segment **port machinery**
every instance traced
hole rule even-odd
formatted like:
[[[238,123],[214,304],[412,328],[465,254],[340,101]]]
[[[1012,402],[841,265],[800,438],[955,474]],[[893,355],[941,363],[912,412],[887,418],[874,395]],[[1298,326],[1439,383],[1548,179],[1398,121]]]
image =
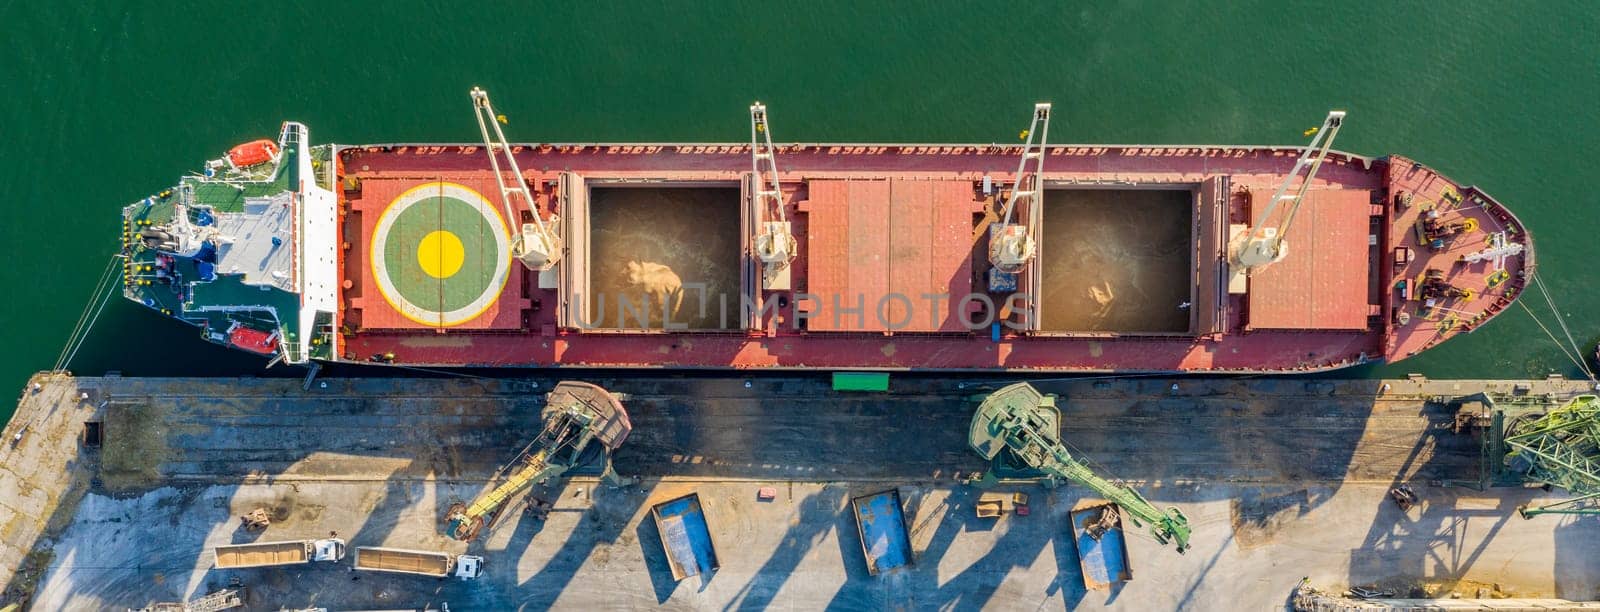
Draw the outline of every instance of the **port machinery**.
[[[969,432],[969,445],[983,458],[992,462],[992,468],[971,482],[981,487],[990,486],[1009,479],[1040,480],[1045,486],[1053,486],[1064,481],[1077,483],[1104,497],[1128,514],[1136,526],[1148,525],[1152,536],[1162,544],[1172,543],[1179,554],[1187,550],[1191,531],[1187,517],[1175,507],[1159,509],[1134,489],[1122,483],[1109,480],[1095,473],[1085,460],[1073,456],[1059,436],[1061,414],[1053,396],[1043,394],[1026,382],[1006,386],[983,398],[974,415]]]
[[[603,465],[602,480],[614,484],[625,484],[625,480],[617,475],[611,464],[611,452],[621,445],[631,431],[631,424],[618,396],[592,384],[573,381],[562,381],[546,394],[546,406],[541,410],[542,427],[538,435],[502,473],[504,477],[497,485],[470,502],[455,502],[446,511],[443,530],[455,540],[471,541],[493,526],[514,499],[534,486],[559,477],[591,461],[590,448],[598,449]]]
[[[1517,509],[1523,519],[1545,514],[1600,515],[1600,396],[1582,395],[1552,408],[1544,404],[1512,401],[1500,406],[1487,397],[1463,402],[1457,407],[1455,431],[1477,435],[1482,445],[1483,464],[1478,482],[1455,483],[1482,489],[1492,486],[1517,486],[1534,485],[1562,489],[1572,497],[1554,502],[1525,505]]]

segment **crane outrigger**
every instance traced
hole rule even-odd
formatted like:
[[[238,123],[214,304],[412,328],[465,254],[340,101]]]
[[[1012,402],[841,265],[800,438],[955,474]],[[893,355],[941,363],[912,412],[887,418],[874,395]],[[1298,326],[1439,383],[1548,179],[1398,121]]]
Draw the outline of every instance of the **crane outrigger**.
[[[444,529],[447,535],[459,541],[472,541],[487,527],[492,526],[513,497],[535,485],[561,476],[585,461],[585,452],[592,444],[599,444],[604,458],[603,479],[611,483],[621,483],[610,462],[610,455],[626,438],[631,431],[630,419],[616,396],[595,385],[564,380],[546,395],[546,405],[541,413],[543,427],[537,438],[524,448],[515,462],[508,468],[509,474],[502,483],[468,503],[458,502],[451,505],[446,512]]]
[[[1175,506],[1163,510],[1155,506],[1130,486],[1101,477],[1069,452],[1059,437],[1060,413],[1053,396],[1043,395],[1029,383],[1015,383],[986,396],[976,411],[969,432],[969,444],[980,456],[996,462],[999,469],[1028,471],[1041,476],[1047,485],[1052,485],[1063,479],[1078,483],[1113,502],[1131,517],[1136,526],[1148,524],[1154,538],[1162,544],[1173,543],[1180,554],[1187,549],[1191,530],[1186,517]],[[999,476],[992,469],[978,480],[979,486],[998,482]]]

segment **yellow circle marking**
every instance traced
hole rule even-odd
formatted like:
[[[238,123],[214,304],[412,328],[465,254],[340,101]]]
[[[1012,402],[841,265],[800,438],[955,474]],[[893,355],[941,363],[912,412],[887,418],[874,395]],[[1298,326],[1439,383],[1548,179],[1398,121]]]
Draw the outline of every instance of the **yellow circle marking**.
[[[454,233],[444,230],[436,230],[423,237],[418,246],[417,255],[419,265],[425,273],[435,278],[444,279],[455,275],[461,268],[464,262],[464,247],[462,242]]]

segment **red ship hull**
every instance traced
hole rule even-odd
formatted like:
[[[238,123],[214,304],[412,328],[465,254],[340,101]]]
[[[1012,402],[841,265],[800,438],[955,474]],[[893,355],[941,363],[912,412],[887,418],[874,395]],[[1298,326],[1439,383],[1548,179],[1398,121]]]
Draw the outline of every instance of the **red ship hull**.
[[[785,207],[798,252],[779,288],[767,288],[751,246],[757,214],[750,205],[750,148],[745,145],[528,145],[514,151],[540,207],[508,223],[481,145],[383,145],[341,148],[337,155],[341,230],[338,359],[442,367],[577,367],[1078,372],[1305,372],[1402,359],[1484,324],[1514,300],[1534,265],[1525,229],[1498,201],[1407,159],[1330,153],[1287,240],[1286,259],[1239,279],[1228,270],[1228,245],[1293,167],[1301,148],[1194,146],[1054,146],[1047,149],[1040,262],[1020,277],[1017,293],[988,291],[987,228],[996,221],[997,185],[1010,185],[1019,146],[787,145],[777,151]],[[506,261],[493,237],[534,215],[558,220],[567,250],[556,270],[541,276]],[[1508,239],[1529,247],[1494,261],[1468,258]],[[1461,229],[1448,241],[1433,240],[1419,228],[1423,217]],[[1418,290],[1434,280],[1458,291],[1426,300]],[[664,317],[689,329],[668,329]]]

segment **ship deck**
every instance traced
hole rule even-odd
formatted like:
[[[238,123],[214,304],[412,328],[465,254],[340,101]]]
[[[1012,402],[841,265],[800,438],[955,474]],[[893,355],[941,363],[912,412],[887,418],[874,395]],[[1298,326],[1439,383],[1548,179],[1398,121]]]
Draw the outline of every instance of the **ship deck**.
[[[757,214],[751,207],[748,145],[637,145],[528,145],[514,148],[544,218],[556,217],[567,248],[562,264],[542,278],[509,259],[504,227],[532,221],[529,210],[509,225],[482,147],[470,145],[385,145],[343,148],[339,153],[342,251],[339,347],[343,359],[364,360],[382,354],[408,365],[1223,372],[1320,370],[1408,356],[1479,325],[1508,305],[1532,267],[1531,248],[1498,261],[1462,262],[1462,256],[1505,241],[1527,243],[1523,228],[1498,202],[1410,160],[1331,154],[1288,236],[1288,257],[1230,285],[1226,244],[1276,188],[1302,149],[1291,147],[1059,146],[1048,149],[1038,259],[1017,281],[1030,300],[988,289],[987,234],[1004,196],[983,186],[1010,184],[1019,146],[785,145],[777,153],[785,210],[798,244],[784,286],[763,288],[761,265],[749,255]],[[1433,246],[1422,243],[1419,219],[1432,212],[1437,223],[1473,226]],[[1426,302],[1420,291],[1428,270],[1439,270],[1448,286],[1470,291]]]

